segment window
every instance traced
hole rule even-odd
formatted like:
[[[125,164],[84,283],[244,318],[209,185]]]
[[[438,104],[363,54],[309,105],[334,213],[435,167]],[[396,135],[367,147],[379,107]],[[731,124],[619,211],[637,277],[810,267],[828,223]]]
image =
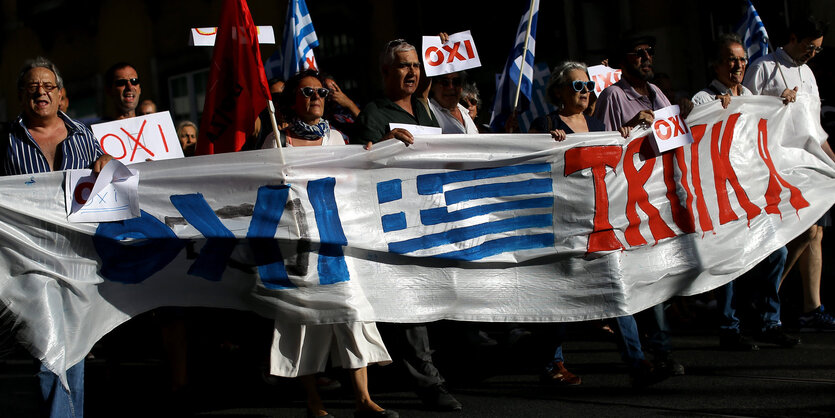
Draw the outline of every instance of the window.
[[[208,68],[174,76],[169,78],[169,87],[172,119],[174,120],[175,125],[181,121],[188,120],[199,124],[203,109],[209,72]]]

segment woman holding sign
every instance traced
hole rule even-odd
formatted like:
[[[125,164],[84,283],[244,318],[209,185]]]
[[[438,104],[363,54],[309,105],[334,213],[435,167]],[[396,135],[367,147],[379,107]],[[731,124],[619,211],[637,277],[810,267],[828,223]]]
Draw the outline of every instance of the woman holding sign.
[[[589,80],[586,64],[567,60],[553,69],[547,88],[547,93],[550,100],[557,106],[558,110],[535,120],[528,132],[549,132],[556,141],[563,141],[567,134],[576,133],[605,131],[605,125],[599,120],[583,114],[589,105],[595,86],[595,82]],[[634,318],[630,315],[617,318],[611,323],[617,334],[617,340],[621,357],[628,364],[633,385],[638,386],[646,386],[663,380],[669,376],[666,371],[655,367],[645,359]],[[558,385],[579,385],[582,379],[565,368],[561,342],[564,338],[565,328],[564,324],[559,324],[557,331],[557,346],[553,357],[539,378],[544,383]],[[629,133],[629,128],[622,128],[618,131],[626,138]]]
[[[583,63],[571,61],[566,61],[553,69],[546,91],[551,102],[557,106],[558,110],[534,120],[529,130],[530,133],[550,132],[556,141],[561,141],[565,139],[567,134],[602,131],[606,130],[604,124],[598,120],[584,114],[590,105],[596,82],[590,80],[587,73],[587,66]],[[625,137],[629,132],[622,128],[621,133]]]
[[[383,409],[371,400],[368,389],[367,364],[391,364],[390,357],[375,324],[371,322],[358,322],[317,325],[306,325],[283,321],[276,321],[271,352],[271,374],[286,377],[299,377],[307,394],[308,416],[328,416],[316,387],[315,374],[324,371],[329,353],[333,353],[331,360],[334,365],[348,369],[355,391],[356,408],[355,417],[398,417],[397,412]],[[288,80],[280,98],[279,105],[288,125],[280,134],[281,145],[289,147],[312,146],[345,146],[343,135],[330,127],[329,122],[323,118],[326,97],[330,94],[318,72],[306,69]],[[275,135],[271,134],[265,140],[263,148],[272,148],[277,146]]]

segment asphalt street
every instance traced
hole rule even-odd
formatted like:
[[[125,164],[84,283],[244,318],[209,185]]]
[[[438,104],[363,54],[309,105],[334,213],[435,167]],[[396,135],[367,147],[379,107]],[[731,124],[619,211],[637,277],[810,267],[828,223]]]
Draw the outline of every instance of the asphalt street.
[[[802,333],[800,346],[788,349],[763,344],[757,352],[727,352],[718,350],[718,340],[708,321],[692,322],[678,322],[673,340],[675,357],[686,366],[686,375],[674,377],[647,388],[634,389],[610,337],[595,323],[571,324],[565,347],[568,368],[583,378],[581,386],[557,387],[540,384],[538,374],[548,357],[550,325],[523,325],[533,333],[510,345],[506,324],[477,324],[498,342],[493,346],[472,345],[464,336],[469,325],[447,322],[436,323],[431,327],[436,362],[447,378],[452,393],[465,405],[462,412],[439,413],[425,409],[394,366],[369,368],[371,394],[379,405],[398,411],[404,417],[512,417],[665,416],[806,417],[835,416],[835,333]],[[92,352],[99,356],[86,362],[86,415],[90,417],[213,416],[236,417],[305,417],[304,397],[295,381],[280,379],[268,383],[261,377],[263,351],[247,347],[261,345],[263,340],[231,337],[227,339],[190,339],[190,389],[173,395],[167,392],[167,368],[153,330],[154,320],[139,321],[123,333],[129,338],[106,340]],[[37,417],[35,363],[20,347],[0,362],[0,417]],[[343,388],[322,393],[329,410],[336,417],[352,417],[353,403],[348,381],[338,368],[330,375],[343,382]]]

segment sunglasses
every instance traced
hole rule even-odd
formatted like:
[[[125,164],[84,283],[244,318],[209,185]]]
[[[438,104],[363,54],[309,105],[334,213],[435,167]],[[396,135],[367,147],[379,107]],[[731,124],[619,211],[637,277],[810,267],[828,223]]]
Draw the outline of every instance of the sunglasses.
[[[457,77],[455,78],[442,78],[438,81],[440,85],[444,87],[448,87],[452,86],[459,87],[462,85],[462,79]]]
[[[585,91],[589,92],[594,91],[595,85],[595,81],[590,81],[584,82],[580,80],[574,80],[571,85],[575,92],[579,92]]]
[[[119,79],[114,81],[114,85],[118,87],[126,87],[129,83],[133,86],[139,86],[140,82],[139,78],[131,78],[129,79]]]
[[[50,93],[55,90],[58,86],[54,84],[50,83],[32,83],[23,87],[28,93],[33,94],[39,91],[40,88],[42,87],[46,93]]]
[[[813,44],[809,44],[806,49],[810,52],[814,51],[816,54],[820,54],[823,50],[823,48],[822,46],[820,47]]]
[[[326,98],[330,92],[330,90],[326,88],[320,87],[322,88],[314,88],[307,86],[309,87],[304,87],[299,90],[304,97],[309,98],[315,93],[321,98]]]
[[[647,48],[642,48],[626,53],[629,55],[642,56],[645,52],[648,57],[650,57],[654,56],[654,47],[645,47]]]

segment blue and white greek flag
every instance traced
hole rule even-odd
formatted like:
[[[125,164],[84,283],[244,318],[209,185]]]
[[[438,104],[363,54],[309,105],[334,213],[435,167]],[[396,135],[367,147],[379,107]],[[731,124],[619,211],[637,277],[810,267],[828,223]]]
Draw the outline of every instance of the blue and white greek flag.
[[[317,47],[319,44],[305,0],[291,0],[288,4],[288,8],[283,37],[283,45],[281,49],[275,52],[265,64],[265,68],[268,78],[280,77],[285,81],[303,69],[318,69],[314,56],[312,48]]]
[[[413,179],[394,179],[376,183],[383,232],[390,252],[421,257],[434,257],[464,260],[478,260],[502,253],[552,247],[554,243],[553,220],[553,189],[550,164],[542,163],[426,174],[420,175]]]
[[[490,125],[494,131],[501,131],[509,115],[513,110],[514,102],[521,72],[522,76],[519,103],[521,109],[526,109],[531,98],[534,71],[533,70],[535,50],[535,41],[539,4],[539,0],[532,0],[529,7],[522,16],[516,34],[515,42],[507,61],[503,72],[498,78],[496,93]],[[522,54],[524,50],[529,19],[530,19],[530,32],[527,38],[527,50],[523,58]]]
[[[742,39],[750,64],[768,53],[768,36],[763,23],[758,14],[753,4],[748,0],[748,6],[746,14],[737,27],[735,31]]]
[[[534,79],[532,91],[532,98],[529,109],[525,112],[519,115],[518,123],[519,123],[520,132],[527,133],[533,121],[542,116],[544,116],[556,110],[556,106],[550,103],[548,98],[546,89],[551,75],[551,71],[546,63],[537,63],[534,68]]]

